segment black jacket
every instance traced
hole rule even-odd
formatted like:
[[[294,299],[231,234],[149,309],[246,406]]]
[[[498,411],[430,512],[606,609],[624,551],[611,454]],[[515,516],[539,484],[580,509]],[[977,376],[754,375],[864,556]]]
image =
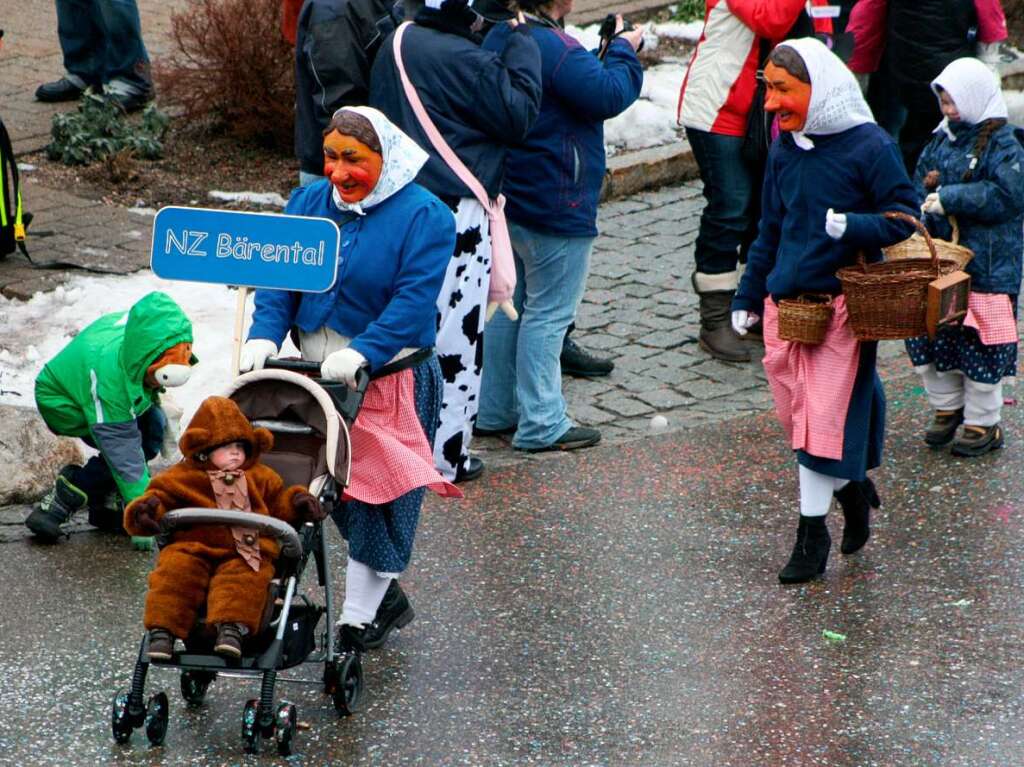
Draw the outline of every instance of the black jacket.
[[[973,0],[890,0],[888,7],[888,31],[887,50],[891,52],[891,74],[902,85],[928,85],[949,63],[958,58],[975,55],[977,19]]]
[[[471,36],[425,26],[418,20],[406,30],[402,46],[404,66],[428,113],[447,143],[493,198],[501,191],[506,146],[523,141],[538,116],[542,96],[540,51],[524,24],[520,33],[511,34],[500,53],[482,49]],[[448,199],[473,196],[436,153],[407,101],[394,59],[391,36],[383,43],[372,68],[370,102],[431,155],[416,181],[440,197]]]
[[[381,44],[402,19],[402,0],[305,0],[298,19],[296,47],[296,98],[295,151],[303,171],[315,174],[323,173],[322,134],[334,112],[344,106],[367,105],[369,98],[370,67]]]

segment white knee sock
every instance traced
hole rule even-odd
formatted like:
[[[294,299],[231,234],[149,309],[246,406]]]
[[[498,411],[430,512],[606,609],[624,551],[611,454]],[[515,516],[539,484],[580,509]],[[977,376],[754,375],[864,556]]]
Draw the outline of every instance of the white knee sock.
[[[847,484],[849,480],[836,478],[816,472],[799,464],[800,508],[801,516],[818,517],[825,516],[828,512],[832,501],[833,493]]]
[[[965,379],[964,424],[989,427],[999,423],[1003,404],[1002,381],[995,384],[984,384]]]
[[[365,564],[355,561],[350,557],[347,564],[345,597],[341,615],[337,624],[346,624],[360,627],[372,622],[388,588],[390,577],[383,577]]]
[[[914,367],[921,376],[931,405],[936,410],[950,411],[957,410],[965,406],[965,377],[961,372],[955,370],[943,372],[937,371],[934,364],[930,364]]]

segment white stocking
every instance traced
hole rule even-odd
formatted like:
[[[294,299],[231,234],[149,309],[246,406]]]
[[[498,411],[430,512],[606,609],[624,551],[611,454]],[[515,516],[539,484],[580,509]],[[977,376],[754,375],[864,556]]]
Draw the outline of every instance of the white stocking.
[[[828,513],[832,500],[834,492],[847,484],[849,480],[836,478],[816,472],[799,464],[800,508],[801,516],[816,517],[822,517]]]
[[[931,405],[935,410],[954,411],[964,407],[965,403],[965,376],[959,371],[955,370],[940,372],[936,370],[934,363],[914,367],[921,376]]]
[[[345,597],[341,615],[338,621],[339,625],[345,624],[361,627],[372,622],[384,597],[390,582],[390,577],[383,577],[365,564],[355,561],[350,557],[347,564]]]
[[[964,424],[989,427],[999,423],[1001,415],[1001,408],[1003,404],[1002,381],[994,384],[984,384],[965,379]]]

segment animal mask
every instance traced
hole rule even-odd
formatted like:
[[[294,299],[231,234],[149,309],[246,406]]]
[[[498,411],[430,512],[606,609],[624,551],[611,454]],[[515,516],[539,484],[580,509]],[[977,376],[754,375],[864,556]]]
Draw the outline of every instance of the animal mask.
[[[188,381],[192,371],[192,344],[188,342],[182,342],[165,350],[156,361],[147,368],[144,383],[150,388],[173,387],[181,386]]]
[[[779,119],[779,128],[784,131],[799,131],[806,125],[811,97],[811,85],[800,80],[785,69],[768,62],[764,69],[764,75],[766,87],[764,109],[768,112],[776,113]]]
[[[325,162],[324,173],[331,181],[343,201],[350,204],[362,201],[372,192],[380,177],[383,163],[382,155],[357,139],[334,130],[325,137],[323,146]]]

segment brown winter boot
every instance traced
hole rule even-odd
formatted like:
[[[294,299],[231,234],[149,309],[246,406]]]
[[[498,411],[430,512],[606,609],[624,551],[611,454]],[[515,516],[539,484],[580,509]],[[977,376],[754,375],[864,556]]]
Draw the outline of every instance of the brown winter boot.
[[[740,336],[736,334],[731,325],[731,307],[734,291],[717,291],[711,292],[699,293],[699,308],[701,321],[699,344],[702,349],[717,359],[732,362],[749,362],[751,358],[749,349]]]

